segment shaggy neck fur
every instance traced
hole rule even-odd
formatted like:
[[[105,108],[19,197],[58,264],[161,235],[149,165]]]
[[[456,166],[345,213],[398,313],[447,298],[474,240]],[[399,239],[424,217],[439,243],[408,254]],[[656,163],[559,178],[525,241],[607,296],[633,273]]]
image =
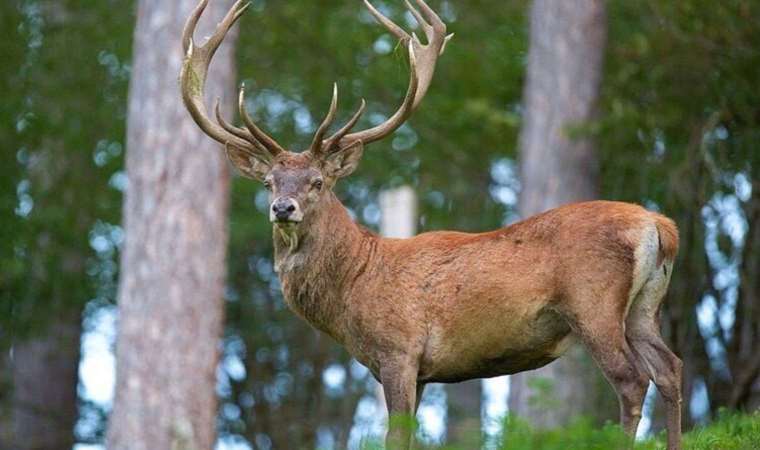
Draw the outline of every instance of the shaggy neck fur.
[[[286,303],[295,312],[317,328],[331,335],[340,342],[344,342],[341,330],[346,329],[341,324],[352,287],[362,275],[370,260],[376,256],[378,237],[354,223],[345,208],[331,191],[297,227],[274,226],[275,269],[279,275]]]

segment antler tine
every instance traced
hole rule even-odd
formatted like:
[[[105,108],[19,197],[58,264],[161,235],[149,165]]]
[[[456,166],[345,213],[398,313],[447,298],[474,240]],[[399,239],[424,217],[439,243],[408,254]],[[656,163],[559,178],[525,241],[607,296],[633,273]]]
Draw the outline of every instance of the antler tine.
[[[377,10],[368,0],[364,0],[365,5],[378,22],[382,24],[386,29],[399,39],[403,41],[411,39],[411,36],[404,30]]]
[[[336,144],[340,142],[343,137],[354,127],[364,112],[366,107],[366,102],[363,98],[357,111],[345,125],[322,143],[322,148],[328,153],[335,149]]]
[[[251,4],[250,2],[244,2],[244,0],[237,0],[217,27],[217,31],[213,33],[211,37],[209,37],[204,47],[208,47],[210,55],[209,58],[213,57],[213,54],[219,47],[231,27],[245,12],[249,8]],[[208,0],[201,0],[207,4]],[[224,30],[220,34],[219,30]]]
[[[244,124],[253,137],[257,140],[274,156],[276,156],[281,153],[285,152],[285,149],[281,146],[272,138],[262,131],[249,116],[245,103],[245,85],[241,83],[238,100],[239,113]]]
[[[244,13],[250,5],[242,0],[238,0],[230,9],[222,20],[218,25],[212,36],[207,39],[206,43],[197,48],[203,50],[208,53],[207,58],[211,59],[231,27]],[[210,0],[201,0],[189,17],[184,27],[182,36],[183,46],[186,53],[193,47],[196,47],[194,43],[193,36],[198,23]]]
[[[408,90],[400,107],[391,117],[381,124],[369,129],[353,133],[346,135],[340,139],[340,146],[344,147],[356,141],[360,140],[366,144],[376,141],[390,134],[403,124],[413,111],[413,103],[418,91],[419,81],[417,75],[417,61],[414,49],[411,41],[408,47],[410,66],[410,77]]]
[[[427,43],[423,44],[413,33],[412,36],[381,13],[368,0],[364,0],[365,5],[376,20],[408,47],[410,63],[410,77],[409,88],[402,104],[396,112],[382,124],[369,129],[340,136],[341,133],[347,133],[350,129],[342,129],[328,140],[331,146],[338,143],[341,148],[359,140],[367,144],[380,139],[395,131],[411,114],[418,106],[424,97],[432,80],[437,59],[443,52],[446,43],[452,36],[446,36],[446,25],[434,11],[422,0],[415,0],[421,11],[417,10],[409,1],[405,0],[407,8],[419,23],[427,38]]]
[[[329,110],[326,116],[316,132],[310,147],[312,154],[317,155],[321,155],[323,151],[323,139],[324,135],[334,120],[336,115],[337,110],[338,92],[337,83],[334,83],[333,88],[333,94]]]
[[[193,36],[199,20],[208,4],[208,0],[202,0],[196,7],[188,18],[183,29],[182,38],[183,49],[185,54],[188,55],[191,50],[191,47],[194,47]]]
[[[426,16],[430,26],[435,27],[441,28],[445,29],[445,24],[440,18],[436,12],[423,0],[415,0],[418,5]],[[404,0],[409,4],[408,0]]]
[[[245,140],[258,149],[263,152],[268,152],[267,148],[265,147],[248,132],[241,128],[229,124],[222,116],[220,108],[220,100],[218,97],[215,106],[215,116],[218,123],[228,132],[240,138]]]
[[[411,13],[415,19],[427,34],[427,29],[431,27],[431,26],[422,16],[419,12],[409,1],[410,0],[405,0],[405,4],[407,8]]]

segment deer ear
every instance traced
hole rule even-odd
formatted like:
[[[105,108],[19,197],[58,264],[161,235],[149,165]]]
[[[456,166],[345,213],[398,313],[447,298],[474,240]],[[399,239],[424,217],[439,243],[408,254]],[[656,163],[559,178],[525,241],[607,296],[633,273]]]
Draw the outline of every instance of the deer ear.
[[[357,167],[363,154],[363,142],[359,140],[354,142],[338,151],[328,155],[325,159],[325,165],[326,175],[335,179],[345,177],[351,174]]]
[[[269,162],[257,157],[251,153],[230,145],[225,145],[225,151],[229,159],[233,164],[245,177],[254,179],[262,182],[271,169],[271,165]]]

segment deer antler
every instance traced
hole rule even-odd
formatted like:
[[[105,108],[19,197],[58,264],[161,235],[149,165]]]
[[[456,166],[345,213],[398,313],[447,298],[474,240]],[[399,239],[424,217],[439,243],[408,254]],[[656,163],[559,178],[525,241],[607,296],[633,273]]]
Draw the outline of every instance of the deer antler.
[[[230,29],[250,5],[239,0],[231,8],[204,45],[196,47],[193,37],[198,22],[208,4],[208,0],[201,0],[187,21],[183,31],[182,41],[186,56],[180,75],[180,85],[184,103],[194,120],[207,135],[225,145],[235,147],[253,155],[266,158],[273,157],[285,151],[280,145],[256,126],[247,114],[244,104],[243,90],[241,86],[239,106],[241,117],[247,129],[238,128],[227,123],[221,116],[217,101],[216,116],[218,123],[214,123],[208,116],[204,102],[205,84],[209,67],[215,53]]]
[[[357,112],[347,124],[326,140],[320,142],[323,133],[332,121],[335,112],[332,107],[316,136],[311,148],[312,152],[316,154],[328,153],[347,146],[357,141],[361,141],[366,144],[379,140],[390,134],[403,124],[422,101],[431,83],[438,57],[443,54],[446,44],[454,35],[446,35],[446,25],[434,11],[422,0],[415,0],[422,12],[418,11],[409,1],[405,0],[406,5],[419,24],[426,36],[427,44],[423,44],[415,34],[409,34],[377,10],[368,0],[363,0],[369,11],[383,26],[403,43],[407,45],[410,61],[410,81],[406,96],[398,110],[387,120],[381,124],[369,129],[348,134],[363,112],[366,103],[362,99],[362,104]]]
[[[437,59],[443,52],[447,43],[453,35],[446,35],[446,25],[434,11],[422,0],[415,0],[421,12],[405,0],[407,7],[420,25],[426,36],[427,43],[423,44],[415,34],[409,34],[374,8],[368,0],[363,0],[372,15],[408,48],[410,67],[410,79],[406,95],[398,110],[384,122],[374,127],[349,134],[360,118],[366,106],[366,102],[362,100],[360,107],[348,123],[328,138],[323,137],[335,118],[337,107],[337,85],[333,89],[333,97],[329,111],[315,134],[310,150],[313,155],[320,157],[360,141],[366,144],[379,140],[393,132],[406,121],[425,96],[433,76]],[[228,148],[233,147],[259,158],[270,159],[286,150],[258,127],[247,113],[244,100],[244,86],[240,89],[238,107],[245,129],[228,124],[221,115],[218,102],[215,109],[216,124],[208,117],[204,103],[204,89],[209,66],[215,53],[231,27],[241,16],[249,5],[240,0],[236,2],[205,44],[199,47],[194,44],[193,35],[199,20],[209,0],[201,0],[189,18],[184,28],[182,41],[186,56],[180,76],[180,83],[184,103],[195,121],[205,133]]]

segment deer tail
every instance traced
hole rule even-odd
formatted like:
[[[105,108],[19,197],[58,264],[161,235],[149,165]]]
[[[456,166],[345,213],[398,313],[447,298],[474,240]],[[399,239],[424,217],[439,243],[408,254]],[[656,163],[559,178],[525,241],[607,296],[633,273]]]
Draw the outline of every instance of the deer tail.
[[[679,235],[677,226],[673,220],[663,215],[654,213],[655,224],[657,229],[659,242],[659,250],[657,263],[659,267],[662,263],[664,259],[672,263],[677,255],[679,244]]]

